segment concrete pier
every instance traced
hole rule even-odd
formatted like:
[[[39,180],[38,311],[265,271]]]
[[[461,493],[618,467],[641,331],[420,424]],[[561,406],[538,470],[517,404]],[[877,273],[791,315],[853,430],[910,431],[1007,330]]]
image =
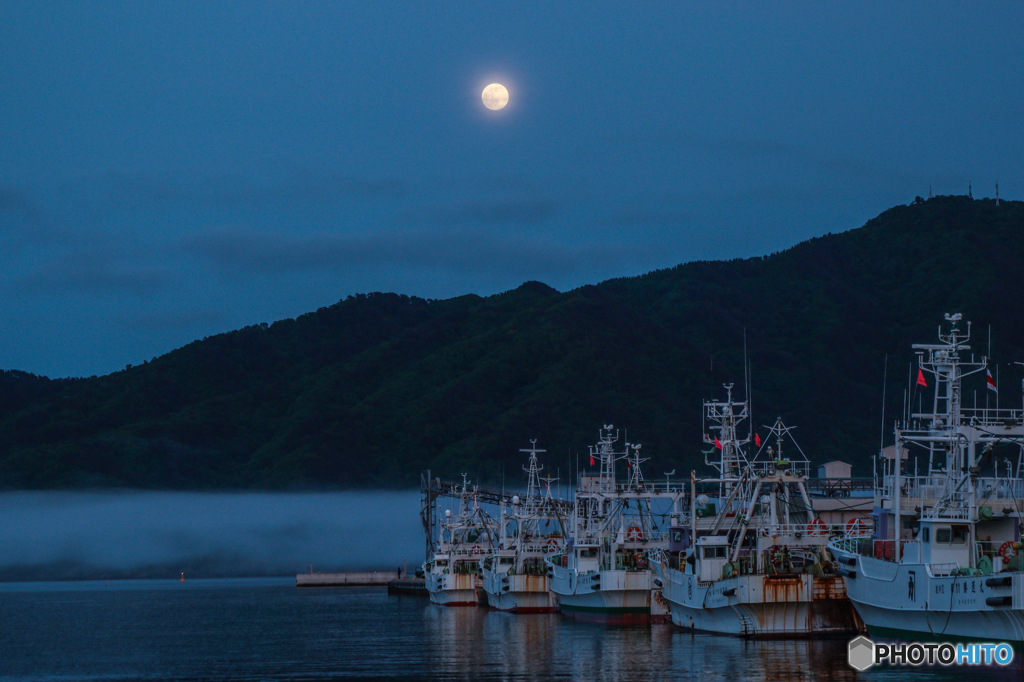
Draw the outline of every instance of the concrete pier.
[[[396,577],[396,571],[373,571],[371,572],[334,573],[312,573],[296,574],[296,587],[330,587],[353,586],[385,586]]]
[[[388,594],[410,594],[424,596],[428,595],[425,585],[425,580],[421,578],[407,578],[400,579],[393,579],[388,582]]]

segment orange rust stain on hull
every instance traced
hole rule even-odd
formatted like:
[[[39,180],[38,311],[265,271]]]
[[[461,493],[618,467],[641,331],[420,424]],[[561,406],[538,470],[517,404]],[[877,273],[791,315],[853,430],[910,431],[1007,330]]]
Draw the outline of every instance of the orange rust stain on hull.
[[[828,577],[819,578],[803,574],[764,576],[762,584],[762,604],[750,604],[756,625],[748,635],[753,638],[803,637],[836,636],[854,634],[861,631],[862,625],[845,593],[844,585],[840,578]]]

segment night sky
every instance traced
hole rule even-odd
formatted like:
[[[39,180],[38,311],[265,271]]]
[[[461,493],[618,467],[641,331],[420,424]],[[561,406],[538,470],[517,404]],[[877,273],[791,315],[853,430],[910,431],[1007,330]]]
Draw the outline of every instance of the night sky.
[[[562,290],[691,261],[765,255],[820,234],[854,229],[887,208],[929,193],[992,196],[1020,199],[1024,185],[1024,5],[1018,2],[775,3],[619,2],[159,2],[0,2],[0,325],[0,367],[57,377],[104,374],[154,357],[201,337],[310,312],[357,292],[392,291],[429,298],[498,293],[535,279]],[[511,92],[508,107],[492,112],[481,105],[481,89],[496,81]]]

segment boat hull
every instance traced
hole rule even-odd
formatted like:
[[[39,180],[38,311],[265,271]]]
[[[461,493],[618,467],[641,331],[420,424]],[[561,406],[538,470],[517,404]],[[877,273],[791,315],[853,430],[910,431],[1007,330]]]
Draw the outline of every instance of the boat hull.
[[[477,606],[481,601],[480,596],[481,590],[480,579],[477,575],[428,574],[426,581],[427,592],[432,603],[444,606]]]
[[[846,597],[842,577],[818,577],[808,574],[784,575],[743,575],[712,582],[700,582],[695,575],[655,564],[663,584],[663,595],[669,604],[672,622],[679,627],[716,633],[763,639],[854,636],[861,630],[861,624],[850,600]]]
[[[844,566],[849,566],[846,587],[850,599],[866,625],[869,636],[888,639],[922,642],[1004,642],[1012,645],[1018,654],[1024,653],[1024,573],[1006,573],[969,576],[932,575],[928,563],[900,563],[833,550]],[[998,606],[988,604],[989,599],[1005,603]],[[994,586],[989,583],[1004,581],[1010,584]]]
[[[547,575],[505,575],[498,573],[484,573],[484,588],[487,594],[488,605],[498,610],[520,613],[549,613],[557,610],[556,604],[549,590]]]
[[[551,589],[562,613],[576,620],[614,625],[631,624],[648,624],[652,622],[651,605],[652,596],[649,571],[606,571],[578,574],[571,569],[555,567],[551,580]]]

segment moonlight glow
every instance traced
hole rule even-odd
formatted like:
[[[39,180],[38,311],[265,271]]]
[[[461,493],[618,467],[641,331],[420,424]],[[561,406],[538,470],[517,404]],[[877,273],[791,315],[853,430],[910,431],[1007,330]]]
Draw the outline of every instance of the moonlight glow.
[[[494,83],[485,87],[482,93],[482,99],[483,103],[488,109],[495,110],[499,110],[505,107],[509,100],[509,95],[507,89],[501,84]]]

